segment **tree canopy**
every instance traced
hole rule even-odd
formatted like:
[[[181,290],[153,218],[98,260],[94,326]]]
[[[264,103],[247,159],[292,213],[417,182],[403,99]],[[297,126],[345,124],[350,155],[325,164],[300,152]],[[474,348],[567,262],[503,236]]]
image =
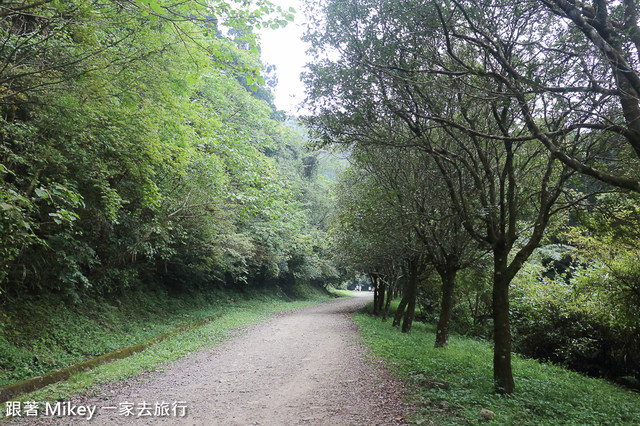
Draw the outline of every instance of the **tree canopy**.
[[[78,301],[88,292],[117,292],[151,281],[178,287],[191,282],[229,284],[318,281],[335,277],[335,270],[324,259],[323,232],[311,210],[326,185],[318,176],[305,174],[304,159],[318,154],[305,148],[306,137],[294,123],[283,122],[264,87],[266,68],[260,60],[254,28],[278,28],[293,19],[293,13],[266,2],[196,2],[132,1],[110,2],[52,0],[41,2],[14,2],[0,5],[0,106],[2,110],[0,137],[0,289],[3,297],[19,297],[25,294],[60,292]]]
[[[337,145],[355,152],[361,149],[386,149],[389,156],[429,156],[432,166],[423,168],[423,183],[446,195],[446,207],[459,218],[457,226],[493,257],[493,303],[494,375],[497,392],[512,393],[514,386],[511,370],[510,286],[520,270],[544,241],[549,228],[576,208],[586,208],[595,194],[613,188],[637,192],[639,187],[634,116],[639,99],[633,83],[638,68],[633,35],[637,26],[637,5],[633,2],[618,3],[596,2],[593,7],[564,2],[543,1],[507,2],[376,2],[327,0],[318,4],[306,38],[315,57],[306,74],[309,115],[305,120],[325,145]],[[392,169],[397,175],[407,170],[407,162]],[[405,211],[396,213],[399,222],[406,219]],[[403,180],[404,189],[411,190],[411,182]],[[430,223],[425,217],[418,229]]]

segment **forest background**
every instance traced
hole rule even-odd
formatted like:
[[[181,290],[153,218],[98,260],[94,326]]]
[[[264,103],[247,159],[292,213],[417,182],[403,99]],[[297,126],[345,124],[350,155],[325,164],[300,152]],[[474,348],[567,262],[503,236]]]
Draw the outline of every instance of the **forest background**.
[[[307,146],[307,129],[275,108],[269,88],[275,84],[270,68],[262,64],[254,30],[280,27],[293,20],[293,11],[280,9],[267,2],[198,2],[54,0],[0,5],[0,106],[2,110],[0,153],[0,359],[4,384],[118,347],[103,336],[100,346],[82,344],[83,325],[69,329],[76,316],[91,317],[98,326],[108,324],[113,313],[136,305],[165,316],[167,303],[193,304],[234,299],[216,290],[274,289],[295,297],[307,284],[324,285],[359,271],[376,287],[376,310],[386,315],[393,296],[404,296],[395,323],[404,315],[403,331],[409,331],[417,309],[421,319],[438,323],[436,346],[447,346],[449,331],[495,340],[496,391],[514,391],[510,362],[512,349],[525,355],[564,364],[588,374],[607,377],[633,387],[640,383],[638,223],[637,104],[637,7],[579,11],[585,19],[569,26],[570,12],[546,2],[513,5],[496,1],[483,8],[455,2],[438,5],[416,1],[401,9],[396,2],[320,1],[307,37],[316,56],[306,75],[309,116],[304,124],[314,132],[315,149]],[[351,164],[337,186],[334,212],[330,181],[338,167],[322,160],[327,146],[349,153]],[[579,26],[584,21],[613,37],[608,51]],[[628,29],[614,33],[605,22],[622,22]],[[536,43],[519,43],[525,35]]]
[[[307,285],[325,283],[339,277],[328,259],[325,234],[331,193],[321,151],[306,149],[307,131],[274,107],[271,89],[276,83],[273,70],[261,63],[255,30],[263,28],[278,29],[293,20],[293,10],[284,10],[267,2],[199,2],[54,0],[39,2],[16,2],[0,4],[0,247],[0,364],[3,384],[66,365],[71,361],[117,349],[113,334],[136,326],[113,316],[137,317],[142,306],[160,320],[170,307],[215,303],[230,297],[216,290],[282,289],[293,297]],[[100,337],[83,343],[82,334]]]

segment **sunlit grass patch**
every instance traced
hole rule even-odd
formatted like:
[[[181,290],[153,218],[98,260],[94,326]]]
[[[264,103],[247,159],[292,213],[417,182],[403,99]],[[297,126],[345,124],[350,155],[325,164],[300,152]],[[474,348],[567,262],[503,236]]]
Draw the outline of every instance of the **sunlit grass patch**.
[[[330,293],[334,294],[335,296],[342,297],[355,297],[358,293],[362,293],[356,291],[337,289],[329,289]]]

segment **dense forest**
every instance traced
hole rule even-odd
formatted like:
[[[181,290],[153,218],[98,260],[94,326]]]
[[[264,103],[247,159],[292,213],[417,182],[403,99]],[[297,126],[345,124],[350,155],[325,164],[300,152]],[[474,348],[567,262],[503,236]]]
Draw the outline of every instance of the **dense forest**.
[[[386,316],[391,296],[404,294],[392,323],[409,332],[418,305],[421,317],[437,323],[435,347],[446,347],[450,330],[494,340],[494,380],[497,393],[512,393],[515,388],[511,364],[512,352],[566,365],[592,375],[604,376],[637,386],[640,378],[640,277],[638,244],[640,176],[640,37],[637,2],[541,0],[519,1],[359,1],[324,0],[313,5],[307,38],[315,58],[305,76],[310,114],[305,120],[322,145],[350,153],[351,165],[338,186],[336,220],[331,232],[340,264],[367,273],[377,290],[374,310]]]
[[[2,62],[0,90],[2,94],[0,286],[3,300],[51,292],[63,293],[72,301],[89,292],[117,292],[146,280],[178,286],[185,282],[233,284],[268,283],[274,280],[323,280],[336,274],[324,258],[323,237],[327,212],[326,181],[318,172],[320,152],[306,150],[304,129],[275,109],[268,85],[271,77],[261,61],[253,30],[262,27],[280,27],[293,18],[292,12],[276,9],[266,2],[243,8],[220,2],[204,7],[195,3],[145,2],[44,1],[2,4]]]
[[[0,2],[0,366],[0,382],[6,383],[66,365],[53,347],[81,358],[117,348],[114,342],[99,344],[75,342],[88,332],[78,318],[95,317],[94,330],[109,322],[114,306],[133,317],[127,309],[146,306],[146,298],[163,297],[156,310],[166,309],[167,296],[186,299],[190,291],[206,292],[210,289],[284,288],[291,293],[299,286],[325,283],[338,277],[328,257],[325,237],[330,200],[325,157],[321,151],[306,148],[307,130],[275,107],[271,90],[277,82],[272,68],[262,63],[256,30],[281,28],[293,19],[294,13],[265,2],[210,2],[53,0]],[[109,335],[96,334],[98,340],[112,340]],[[125,297],[140,294],[127,302]]]
[[[45,327],[31,337],[14,329],[32,313],[52,304],[70,311],[102,299],[117,307],[127,294],[161,288],[171,298],[209,289],[287,288],[338,283],[355,276],[375,289],[374,311],[409,333],[414,319],[438,324],[434,347],[446,348],[452,331],[492,341],[495,392],[511,394],[516,388],[510,361],[514,352],[640,388],[640,35],[636,0],[584,3],[564,0],[476,1],[323,0],[307,4],[310,62],[303,77],[307,88],[306,117],[296,119],[275,108],[272,88],[278,83],[272,68],[261,61],[257,30],[281,28],[294,19],[294,12],[265,1],[174,2],[162,0],[46,0],[0,2],[0,381],[7,383],[60,366],[37,352],[51,343]],[[326,160],[331,149],[350,162],[340,174],[341,160]],[[399,298],[398,310],[390,311],[393,298]]]

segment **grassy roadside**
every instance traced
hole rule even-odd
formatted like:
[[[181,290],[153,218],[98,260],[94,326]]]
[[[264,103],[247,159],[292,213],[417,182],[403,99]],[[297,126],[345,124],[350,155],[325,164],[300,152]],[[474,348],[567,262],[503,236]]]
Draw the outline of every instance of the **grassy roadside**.
[[[158,315],[144,316],[139,312],[140,318],[129,317],[130,322],[137,322],[131,328],[137,332],[126,333],[126,329],[119,333],[110,329],[127,320],[128,309],[123,309],[124,315],[120,314],[110,318],[111,324],[103,324],[106,331],[116,335],[112,339],[121,346],[125,346],[134,339],[138,339],[137,344],[151,332],[158,334],[176,325],[193,322],[212,315],[216,315],[216,319],[200,327],[189,329],[183,332],[169,337],[161,342],[127,358],[109,363],[90,371],[76,374],[69,380],[48,386],[38,391],[13,399],[13,401],[52,401],[66,399],[73,395],[97,389],[100,385],[124,379],[144,372],[158,369],[164,364],[205,346],[218,344],[237,334],[242,327],[265,319],[277,313],[315,304],[328,299],[330,296],[309,289],[304,295],[306,300],[294,301],[280,291],[254,291],[242,293],[191,294],[190,299],[193,303],[190,310],[188,303],[181,308],[156,301],[166,309],[164,317],[160,311]],[[97,325],[85,317],[79,317],[70,321],[70,326],[78,325],[85,321],[84,327],[93,328]],[[96,339],[95,335],[86,336],[79,335],[78,339],[87,341],[87,347],[100,346],[100,342],[88,341],[87,336]],[[63,349],[58,345],[54,345],[48,353],[54,353]],[[213,298],[216,303],[211,302],[207,305],[201,302]],[[171,302],[183,305],[184,300]],[[11,346],[4,351],[16,349]],[[199,297],[203,300],[193,300]]]
[[[452,335],[448,348],[434,349],[435,327],[415,322],[411,334],[403,334],[378,318],[362,312],[353,315],[355,323],[360,327],[361,335],[374,354],[382,357],[394,372],[409,384],[410,397],[419,408],[415,423],[440,425],[464,424],[573,425],[637,425],[640,418],[640,394],[629,391],[599,379],[588,378],[560,367],[532,360],[515,357],[513,364],[517,392],[511,396],[500,396],[493,393],[492,370],[492,353],[490,343]],[[479,413],[482,408],[495,412],[493,421],[485,420]]]

